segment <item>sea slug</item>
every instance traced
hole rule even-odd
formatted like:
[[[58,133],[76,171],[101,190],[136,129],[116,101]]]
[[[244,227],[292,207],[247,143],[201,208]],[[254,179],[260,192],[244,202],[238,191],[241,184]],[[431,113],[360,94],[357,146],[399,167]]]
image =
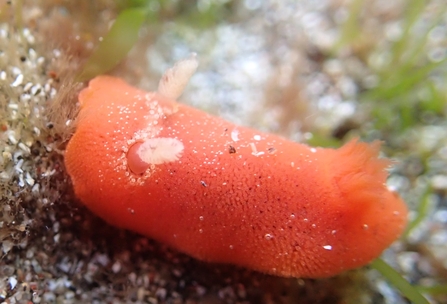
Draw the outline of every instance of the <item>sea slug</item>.
[[[162,77],[158,92],[147,92],[134,88],[119,78],[98,75],[79,95],[80,109],[76,131],[68,144],[65,155],[65,163],[77,196],[88,208],[111,224],[137,232],[167,244],[201,260],[222,263],[229,263],[271,274],[288,277],[328,277],[366,264],[375,258],[401,234],[406,222],[407,208],[398,195],[388,190],[385,184],[390,161],[378,158],[380,142],[366,143],[353,140],[338,149],[315,148],[234,124],[177,102],[178,97],[197,66],[197,62],[193,56],[178,63]]]

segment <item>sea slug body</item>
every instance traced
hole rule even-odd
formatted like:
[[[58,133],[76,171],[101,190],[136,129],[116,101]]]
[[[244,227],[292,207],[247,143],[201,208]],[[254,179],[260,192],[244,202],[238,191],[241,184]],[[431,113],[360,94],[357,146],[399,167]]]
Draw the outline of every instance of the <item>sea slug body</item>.
[[[378,157],[380,142],[368,144],[352,140],[339,149],[313,148],[272,135],[236,125],[175,101],[196,67],[192,61],[181,62],[162,79],[158,92],[149,93],[132,87],[120,79],[108,76],[100,76],[90,81],[89,86],[79,94],[80,110],[77,128],[66,149],[65,162],[77,196],[88,208],[111,224],[146,235],[204,261],[234,264],[271,274],[289,277],[328,277],[366,264],[376,257],[400,235],[406,223],[407,210],[403,201],[385,186],[389,161]]]

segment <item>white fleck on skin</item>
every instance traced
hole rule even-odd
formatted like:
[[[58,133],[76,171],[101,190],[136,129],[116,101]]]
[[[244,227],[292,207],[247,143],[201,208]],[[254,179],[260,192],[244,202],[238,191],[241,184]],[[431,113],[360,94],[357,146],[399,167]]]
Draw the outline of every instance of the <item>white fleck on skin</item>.
[[[153,138],[145,141],[139,146],[136,152],[142,161],[149,165],[151,164],[158,165],[163,163],[176,161],[180,158],[184,148],[183,143],[177,139],[173,138]]]
[[[264,237],[266,240],[270,240],[273,239],[273,235],[268,233],[264,235]]]
[[[166,71],[162,77],[159,83],[158,88],[158,92],[166,97],[176,100],[182,93],[189,80],[192,76],[196,70],[198,66],[198,62],[196,58],[196,54],[193,53],[187,58],[177,62],[174,66]]]
[[[231,139],[235,142],[237,142],[239,139],[239,131],[236,129],[235,129],[231,131]]]
[[[252,151],[252,155],[257,156],[257,157],[266,154],[262,151],[258,151],[256,145],[253,143],[249,143],[249,145]]]

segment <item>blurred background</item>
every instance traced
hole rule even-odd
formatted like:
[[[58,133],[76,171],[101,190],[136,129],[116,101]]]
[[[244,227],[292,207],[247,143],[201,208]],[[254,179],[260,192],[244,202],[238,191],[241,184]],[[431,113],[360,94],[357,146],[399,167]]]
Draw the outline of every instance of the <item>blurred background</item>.
[[[447,303],[447,96],[446,77],[447,17],[445,1],[429,0],[386,1],[382,0],[261,1],[201,0],[101,0],[93,1],[45,0],[2,1],[0,5],[0,206],[0,302],[11,303],[408,303],[395,286],[374,270],[366,268],[323,280],[282,279],[233,267],[201,263],[145,238],[109,226],[91,214],[74,197],[63,164],[63,150],[76,124],[76,95],[88,79],[101,72],[114,74],[143,89],[155,90],[163,71],[193,52],[197,53],[200,64],[180,101],[239,124],[279,134],[292,140],[324,147],[337,147],[355,136],[367,141],[383,140],[383,155],[394,159],[387,185],[401,194],[411,209],[407,232],[381,256],[432,303]]]

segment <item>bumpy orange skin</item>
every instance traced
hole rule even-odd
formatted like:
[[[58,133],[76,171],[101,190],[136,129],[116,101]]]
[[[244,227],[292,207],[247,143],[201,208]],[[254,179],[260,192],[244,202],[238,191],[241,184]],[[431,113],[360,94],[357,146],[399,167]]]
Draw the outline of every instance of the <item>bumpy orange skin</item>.
[[[234,264],[271,274],[289,277],[328,277],[366,264],[376,257],[400,235],[406,222],[407,210],[402,200],[384,186],[387,175],[384,169],[390,164],[387,160],[377,158],[380,143],[367,144],[352,141],[339,149],[314,148],[230,123],[156,94],[137,90],[118,78],[100,76],[92,80],[80,95],[81,108],[77,130],[68,145],[65,158],[67,170],[72,179],[76,195],[95,213],[113,225],[132,230],[160,241],[202,260]],[[128,150],[134,143],[143,141],[149,137],[175,138],[183,143],[184,149],[178,160],[152,166],[142,175],[132,173],[127,166]]]

